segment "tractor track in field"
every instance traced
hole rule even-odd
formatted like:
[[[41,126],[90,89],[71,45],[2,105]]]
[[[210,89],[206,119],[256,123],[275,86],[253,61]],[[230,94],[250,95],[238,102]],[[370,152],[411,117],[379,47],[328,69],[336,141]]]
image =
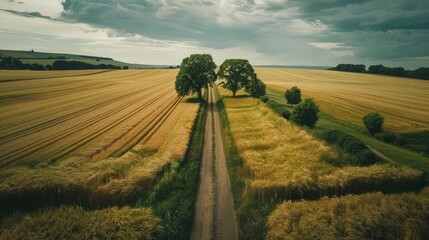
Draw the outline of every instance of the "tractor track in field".
[[[51,144],[64,139],[78,132],[82,132],[87,129],[95,125],[104,119],[117,113],[143,100],[140,98],[130,100],[105,112],[87,120],[79,125],[76,125],[55,135],[51,136],[47,139],[37,141],[29,144],[24,147],[8,153],[2,156],[3,159],[0,165],[1,168],[11,164],[16,160],[25,157],[38,151],[42,150]],[[58,151],[45,158],[45,161],[53,162],[62,157],[82,146],[99,136],[114,128],[121,123],[127,120],[164,96],[169,90],[160,93],[149,101],[147,101],[137,108],[132,110],[124,116],[109,123],[108,127],[99,128],[95,131],[92,131],[87,135],[79,137],[79,139],[69,142],[67,148],[62,148]],[[174,101],[167,105],[171,107],[174,105]],[[151,118],[152,113],[145,118]],[[171,98],[165,102],[172,101]]]
[[[3,144],[19,138],[24,137],[38,131],[41,131],[78,117],[114,103],[119,101],[124,100],[136,94],[141,93],[150,94],[150,93],[159,91],[159,89],[154,89],[148,92],[145,92],[148,88],[129,93],[113,98],[94,104],[82,109],[45,121],[14,132],[12,132],[6,135],[2,136],[1,141],[0,139],[0,144]],[[31,119],[27,122],[31,123]]]

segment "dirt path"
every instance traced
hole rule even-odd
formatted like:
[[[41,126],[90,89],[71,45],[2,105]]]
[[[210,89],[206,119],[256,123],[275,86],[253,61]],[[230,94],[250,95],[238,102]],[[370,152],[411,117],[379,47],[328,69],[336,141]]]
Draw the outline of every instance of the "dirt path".
[[[397,165],[401,165],[400,164],[391,159],[382,153],[373,148],[371,148],[371,147],[367,145],[368,148],[378,156],[384,160],[392,163]]]
[[[209,105],[205,128],[205,133],[203,151],[203,155],[200,173],[200,184],[197,197],[194,224],[192,231],[191,239],[222,239],[233,240],[238,239],[237,226],[230,183],[222,141],[221,129],[218,110],[215,101],[214,91],[211,87],[209,90]]]

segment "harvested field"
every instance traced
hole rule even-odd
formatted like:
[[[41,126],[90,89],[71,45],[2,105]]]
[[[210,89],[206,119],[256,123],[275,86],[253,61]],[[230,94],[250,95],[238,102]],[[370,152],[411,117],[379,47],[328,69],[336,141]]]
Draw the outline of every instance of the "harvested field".
[[[313,97],[320,106],[322,110],[343,120],[362,126],[362,117],[369,112],[378,112],[385,117],[385,128],[390,131],[397,132],[415,132],[429,129],[429,81],[379,75],[352,73],[323,70],[310,70],[279,68],[260,68],[255,70],[258,75],[270,88],[284,92],[285,90],[294,86],[301,88],[304,97]]]
[[[327,145],[308,134],[305,130],[293,125],[276,114],[261,101],[255,100],[255,104],[249,108],[249,100],[245,102],[242,98],[230,105],[230,98],[224,98],[224,102],[232,134],[238,150],[243,160],[244,167],[250,174],[251,178],[248,183],[247,191],[261,199],[275,199],[279,200],[288,199],[294,200],[303,198],[314,199],[324,196],[342,195],[350,193],[359,193],[375,191],[395,192],[421,188],[423,182],[422,173],[415,170],[403,167],[396,167],[386,164],[374,165],[366,167],[337,167],[319,160],[322,153],[333,151]],[[219,88],[221,95],[231,94],[224,89]]]
[[[0,142],[1,146],[0,165],[0,201],[5,208],[25,207],[29,208],[67,203],[77,203],[87,206],[101,206],[125,204],[152,186],[158,174],[171,164],[183,159],[189,140],[191,130],[199,104],[177,97],[174,88],[174,81],[177,70],[126,70],[122,71],[52,71],[54,77],[49,77],[48,72],[33,72],[33,79],[19,80],[19,73],[26,76],[27,72],[14,71],[16,76],[6,70],[2,79],[11,81],[0,81],[0,98],[4,99],[0,105]],[[39,199],[33,202],[24,201],[29,198]]]
[[[0,167],[47,164],[73,157],[75,162],[99,159],[121,150],[125,146],[129,148],[129,143],[140,132],[151,123],[159,122],[176,107],[180,100],[176,96],[172,82],[177,71],[145,70],[147,71],[96,71],[91,74],[85,71],[80,75],[73,71],[70,77],[46,78],[46,72],[34,72],[34,79],[7,81],[0,82],[0,97],[2,101],[0,108],[0,141],[2,152],[0,156]],[[17,79],[18,77],[9,76],[9,79]],[[55,76],[62,73],[54,72]]]

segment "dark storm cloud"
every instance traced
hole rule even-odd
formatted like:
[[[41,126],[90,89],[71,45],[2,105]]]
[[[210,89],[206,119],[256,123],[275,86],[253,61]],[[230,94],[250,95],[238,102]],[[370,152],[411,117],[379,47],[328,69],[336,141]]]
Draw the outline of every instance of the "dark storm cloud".
[[[53,20],[51,17],[42,15],[41,13],[37,12],[22,12],[11,10],[4,9],[0,9],[0,11],[3,11],[11,13],[17,15],[25,17],[32,17],[43,18]]]
[[[63,2],[64,9],[63,18],[72,21],[88,23],[92,25],[112,28],[127,33],[139,34],[156,39],[183,41],[194,41],[199,42],[203,45],[213,47],[226,47],[235,41],[240,42],[243,38],[247,39],[255,37],[254,33],[245,27],[241,26],[221,26],[215,23],[218,16],[216,2],[207,0],[195,1],[150,1],[142,0],[114,1],[116,0],[104,1],[67,0]],[[241,7],[245,8],[245,5],[251,5],[254,1],[248,1]]]
[[[350,47],[354,50],[355,56],[359,59],[371,59],[376,60],[391,59],[409,57],[422,57],[429,56],[429,9],[429,1],[421,0],[400,0],[396,1],[378,0],[366,1],[368,0],[342,1],[337,0],[317,1],[304,1],[292,0],[293,4],[299,9],[299,15],[305,19],[312,19],[316,18],[329,26],[330,30],[327,34],[318,39],[326,42],[335,41],[341,42]]]
[[[390,59],[421,58],[429,57],[429,1],[422,0],[307,0],[179,0],[66,0],[62,2],[63,9],[61,21],[85,23],[97,27],[116,30],[115,36],[128,36],[135,34],[158,40],[182,41],[195,46],[214,48],[248,47],[268,56],[274,55],[281,56],[277,59],[298,58],[301,51],[303,57],[310,58],[328,54],[337,57],[337,61],[342,61],[341,56],[353,56],[357,62],[392,60]],[[34,12],[13,13],[28,17],[47,17]]]

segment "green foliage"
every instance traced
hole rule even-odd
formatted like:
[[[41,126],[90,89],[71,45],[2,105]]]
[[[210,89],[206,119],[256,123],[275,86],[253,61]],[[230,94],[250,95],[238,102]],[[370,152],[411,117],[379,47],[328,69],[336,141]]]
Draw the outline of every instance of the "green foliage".
[[[269,97],[268,97],[264,95],[264,96],[259,97],[260,100],[265,103],[269,101],[270,100]]]
[[[326,142],[335,145],[346,153],[339,152],[336,155],[326,154],[321,157],[321,160],[329,163],[336,166],[354,165],[355,166],[364,166],[371,165],[380,161],[380,159],[360,140],[350,135],[338,130],[332,130],[324,133],[323,136]]]
[[[122,69],[125,70],[129,69],[129,67],[127,66],[123,66]]]
[[[318,106],[312,98],[306,98],[305,100],[297,105],[294,112],[293,112],[291,116],[291,120],[298,125],[312,127],[314,127],[318,120],[318,116],[319,108]]]
[[[422,154],[428,156],[429,156],[429,131],[421,131],[423,132],[409,133],[401,134],[397,136],[394,142],[394,144]]]
[[[393,143],[396,139],[396,135],[392,133],[388,132],[380,132],[382,133],[377,133],[373,136],[377,139],[386,143]]]
[[[331,70],[342,71],[349,72],[353,72],[364,73],[366,68],[366,66],[362,64],[339,64],[335,67],[330,69]]]
[[[255,98],[258,98],[266,94],[266,85],[260,79],[256,78],[254,80],[250,81],[245,85],[245,89],[250,95],[251,96]]]
[[[383,131],[382,126],[383,128],[384,118],[384,117],[380,115],[381,114],[375,112],[371,112],[364,116],[362,120],[369,133],[372,135],[379,133]]]
[[[202,96],[201,89],[209,84],[210,85],[215,81],[216,77],[215,69],[216,65],[213,61],[211,54],[192,54],[191,56],[184,58],[180,67],[180,71],[176,77],[175,86],[176,92],[181,96],[186,96],[192,94],[197,93],[200,100],[202,100]]]
[[[233,96],[235,96],[237,91],[248,85],[258,86],[256,88],[261,90],[256,92],[262,92],[261,88],[264,88],[263,92],[265,92],[265,84],[261,83],[258,83],[256,73],[251,65],[248,60],[242,59],[226,59],[220,66],[218,74],[219,78],[223,79],[225,80],[221,83],[223,87],[233,92]],[[253,88],[251,87],[247,87],[246,90]]]
[[[121,69],[121,67],[109,64],[102,64],[96,65],[88,63],[77,61],[76,61],[56,60],[52,65],[52,69],[55,70],[75,70],[94,69]]]
[[[296,86],[295,86],[291,88],[287,90],[286,90],[285,94],[285,98],[286,98],[288,104],[297,104],[301,102],[301,90]]]
[[[290,113],[284,106],[280,104],[273,100],[268,100],[266,103],[272,110],[284,118],[288,120],[289,120],[291,114]]]
[[[13,70],[22,70],[26,68],[24,64],[18,59],[10,57],[5,57],[0,60],[0,68],[8,69]]]

